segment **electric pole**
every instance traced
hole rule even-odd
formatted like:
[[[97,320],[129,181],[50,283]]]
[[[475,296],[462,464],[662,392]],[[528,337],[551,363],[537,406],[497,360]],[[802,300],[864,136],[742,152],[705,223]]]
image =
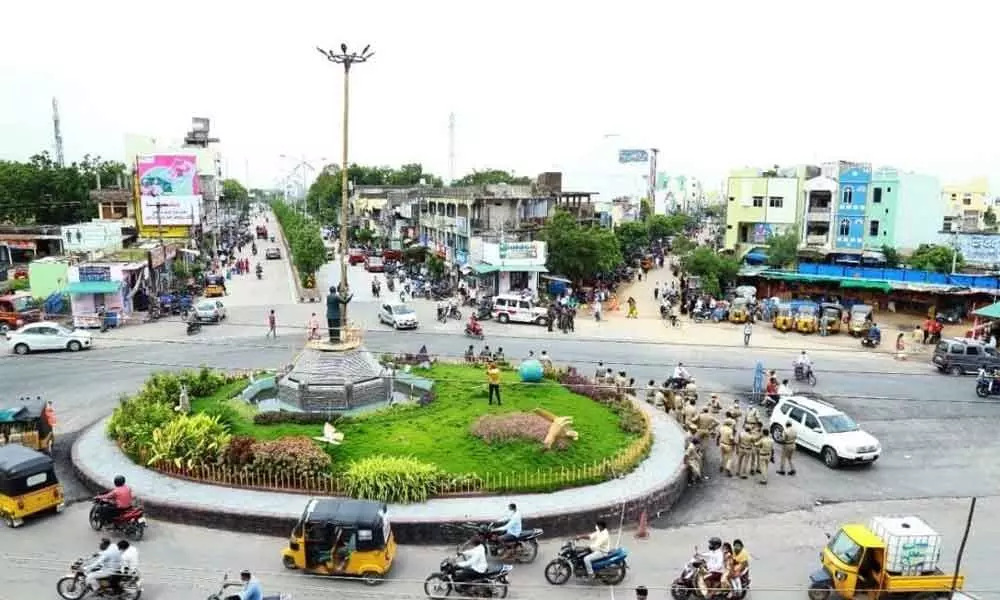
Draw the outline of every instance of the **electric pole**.
[[[655,148],[650,148],[649,165],[648,188],[648,199],[650,208],[650,212],[647,218],[651,216],[655,213],[655,196],[656,184],[657,160],[659,149]]]
[[[162,225],[161,210],[163,205],[158,198],[155,204],[157,225],[159,244],[159,251],[163,264],[164,270],[166,270],[166,256]],[[156,290],[161,292],[163,288],[158,275],[156,279],[157,283]]]
[[[341,43],[339,53],[332,50],[324,50],[318,47],[318,51],[331,62],[343,66],[344,73],[343,86],[342,145],[341,183],[342,187],[340,214],[340,280],[339,291],[341,298],[347,298],[349,293],[347,256],[348,252],[349,200],[349,178],[348,174],[349,144],[349,92],[350,70],[353,65],[367,62],[374,54],[370,45],[365,46],[360,53],[349,52],[346,43]],[[347,326],[347,304],[343,303],[341,317],[343,325]],[[341,332],[341,340],[345,339],[342,327]]]

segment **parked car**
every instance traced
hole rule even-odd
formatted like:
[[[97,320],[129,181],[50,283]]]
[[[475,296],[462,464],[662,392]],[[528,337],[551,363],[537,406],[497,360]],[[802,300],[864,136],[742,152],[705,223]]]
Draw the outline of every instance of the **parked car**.
[[[494,319],[501,323],[513,322],[522,323],[531,323],[544,326],[548,324],[547,310],[543,307],[535,305],[533,301],[514,294],[503,294],[494,298],[492,315]]]
[[[39,351],[67,350],[73,352],[92,348],[92,335],[89,331],[69,328],[59,323],[47,321],[42,321],[27,324],[18,329],[7,334],[9,349],[20,356]]]
[[[274,260],[281,259],[281,253],[278,247],[268,247],[265,252],[265,259],[270,260]]]
[[[348,261],[350,265],[363,264],[365,263],[367,257],[365,251],[362,249],[354,248],[350,248],[348,255]]]
[[[389,304],[387,303],[380,306],[379,317],[380,322],[391,326],[395,329],[416,329],[418,326],[418,319],[415,311],[410,307],[404,304]]]
[[[797,446],[818,453],[829,468],[834,468],[846,463],[872,463],[880,457],[882,448],[877,439],[867,432],[861,429],[853,419],[829,403],[800,396],[787,396],[781,398],[771,414],[769,429],[775,440],[780,442],[785,423],[790,422],[797,435]]]
[[[371,272],[384,272],[385,268],[384,262],[382,258],[377,256],[371,256],[366,259],[365,263],[365,267],[366,271]]]
[[[986,368],[987,370],[1000,369],[1000,355],[995,348],[990,347],[978,341],[962,338],[942,339],[935,348],[932,358],[932,364],[941,372],[957,376],[969,373],[976,373],[981,368]]]
[[[216,323],[220,322],[226,318],[226,309],[223,303],[218,300],[205,300],[195,305],[194,310],[196,318],[200,321],[205,322],[212,322]]]

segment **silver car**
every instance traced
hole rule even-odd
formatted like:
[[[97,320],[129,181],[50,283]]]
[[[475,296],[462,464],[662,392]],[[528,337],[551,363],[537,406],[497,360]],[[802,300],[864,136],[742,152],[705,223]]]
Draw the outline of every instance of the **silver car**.
[[[404,304],[383,304],[380,309],[379,314],[379,318],[380,322],[391,326],[395,329],[416,329],[418,326],[418,321],[416,313],[412,308]]]
[[[194,310],[196,318],[202,322],[220,322],[226,318],[226,310],[222,302],[217,300],[205,300],[195,305]]]

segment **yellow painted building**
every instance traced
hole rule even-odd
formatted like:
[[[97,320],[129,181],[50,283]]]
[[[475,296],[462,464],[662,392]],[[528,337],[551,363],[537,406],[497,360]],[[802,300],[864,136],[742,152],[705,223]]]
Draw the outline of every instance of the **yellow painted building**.
[[[949,230],[976,231],[982,229],[984,213],[992,206],[988,179],[984,178],[978,178],[961,184],[947,185],[942,188],[942,201],[946,206],[944,229]]]
[[[790,230],[797,230],[800,214],[801,180],[793,169],[784,174],[792,176],[764,176],[759,169],[744,169],[731,172],[727,182],[725,248],[742,252],[758,245],[765,245],[768,237]]]

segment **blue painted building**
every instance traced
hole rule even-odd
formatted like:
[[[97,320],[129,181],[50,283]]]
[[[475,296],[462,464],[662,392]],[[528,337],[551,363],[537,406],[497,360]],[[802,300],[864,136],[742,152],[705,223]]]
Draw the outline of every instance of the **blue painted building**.
[[[860,251],[864,249],[866,232],[866,206],[871,187],[872,173],[872,164],[840,161],[834,164],[839,190],[839,197],[836,202],[833,222],[834,234],[834,249]]]

